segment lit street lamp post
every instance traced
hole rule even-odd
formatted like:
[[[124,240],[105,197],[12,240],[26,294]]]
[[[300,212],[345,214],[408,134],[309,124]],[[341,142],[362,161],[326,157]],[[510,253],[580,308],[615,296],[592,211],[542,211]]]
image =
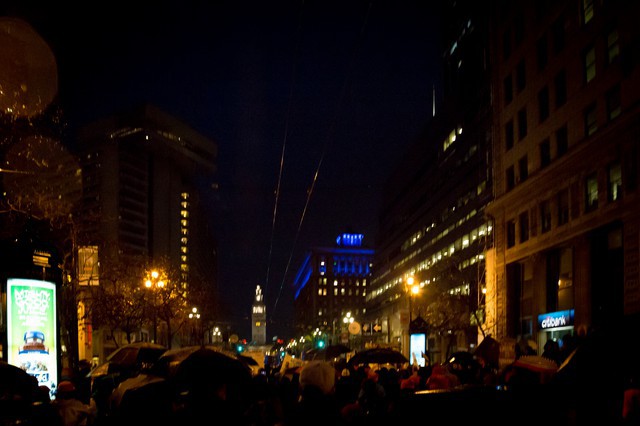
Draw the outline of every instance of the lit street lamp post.
[[[154,296],[153,309],[153,343],[157,343],[157,323],[158,295],[158,291],[165,286],[165,282],[160,278],[160,274],[157,270],[152,270],[149,276],[145,282],[145,287],[153,291]]]
[[[195,320],[195,324],[192,333],[192,343],[195,339],[196,344],[200,344],[200,335],[198,332],[198,321],[200,317],[200,313],[198,313],[198,311],[197,307],[193,307],[191,313],[189,313],[189,318]]]

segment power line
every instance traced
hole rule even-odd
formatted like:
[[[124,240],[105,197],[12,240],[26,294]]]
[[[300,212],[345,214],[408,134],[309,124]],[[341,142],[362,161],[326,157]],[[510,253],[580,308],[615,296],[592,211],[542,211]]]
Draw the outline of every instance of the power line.
[[[346,90],[350,82],[350,77],[353,71],[356,55],[360,48],[368,21],[372,3],[370,2],[367,9],[359,35],[352,51],[351,58],[343,84],[334,116],[331,121],[324,147],[315,172],[309,189],[307,192],[307,196],[304,208],[301,215],[287,263],[283,275],[278,294],[274,303],[273,312],[276,312],[278,302],[281,296],[282,292],[295,250],[297,242],[306,214],[319,174],[324,158],[333,139],[333,134],[336,122],[340,112],[342,103],[345,96]]]

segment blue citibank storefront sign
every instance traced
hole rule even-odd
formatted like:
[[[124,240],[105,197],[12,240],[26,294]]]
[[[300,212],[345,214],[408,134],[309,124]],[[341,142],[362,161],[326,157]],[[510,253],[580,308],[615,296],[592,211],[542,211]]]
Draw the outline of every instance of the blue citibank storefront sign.
[[[546,313],[538,315],[538,329],[541,330],[558,329],[556,328],[572,327],[574,324],[574,309],[568,310]]]

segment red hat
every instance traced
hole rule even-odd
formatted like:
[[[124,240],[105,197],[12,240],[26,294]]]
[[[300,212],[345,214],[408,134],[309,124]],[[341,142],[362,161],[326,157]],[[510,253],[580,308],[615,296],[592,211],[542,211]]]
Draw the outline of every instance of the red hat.
[[[70,381],[63,381],[58,384],[57,393],[68,393],[72,392],[76,390],[75,385]]]

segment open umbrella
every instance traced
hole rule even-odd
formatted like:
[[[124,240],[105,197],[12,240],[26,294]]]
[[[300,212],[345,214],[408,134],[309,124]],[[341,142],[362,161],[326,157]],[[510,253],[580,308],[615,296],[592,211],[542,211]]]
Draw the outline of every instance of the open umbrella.
[[[408,362],[408,360],[402,353],[390,348],[375,348],[366,350],[357,353],[349,359],[348,363],[350,366],[354,366],[364,364],[403,364]]]
[[[329,345],[324,348],[320,349],[313,349],[306,352],[307,360],[331,360],[339,357],[343,354],[348,353],[352,351],[349,347],[341,344],[336,344],[332,345]]]

